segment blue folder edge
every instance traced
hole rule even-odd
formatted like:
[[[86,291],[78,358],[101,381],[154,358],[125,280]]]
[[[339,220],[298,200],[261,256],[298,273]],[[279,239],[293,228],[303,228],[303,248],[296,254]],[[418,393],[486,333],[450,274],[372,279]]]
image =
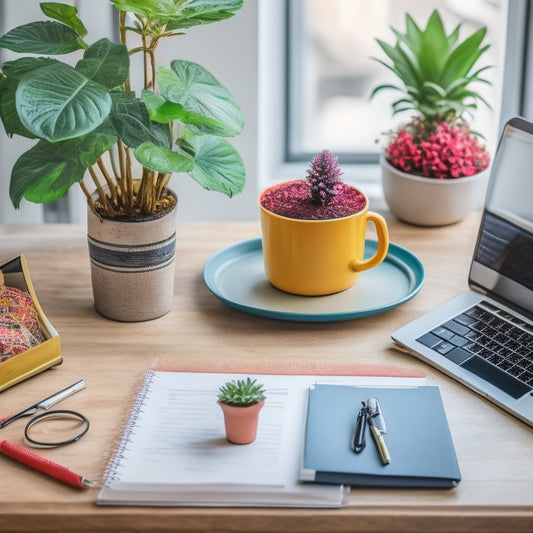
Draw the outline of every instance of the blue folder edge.
[[[300,477],[302,481],[325,483],[339,483],[355,486],[372,486],[426,488],[453,488],[460,482],[461,476],[453,442],[439,389],[435,386],[427,386],[396,388],[379,388],[316,384],[309,390],[309,397],[304,452]],[[391,463],[387,465],[382,464],[368,427],[366,434],[366,447],[360,454],[353,453],[351,446],[356,418],[362,402],[373,396],[379,399],[386,422],[387,432],[384,437],[391,456]]]

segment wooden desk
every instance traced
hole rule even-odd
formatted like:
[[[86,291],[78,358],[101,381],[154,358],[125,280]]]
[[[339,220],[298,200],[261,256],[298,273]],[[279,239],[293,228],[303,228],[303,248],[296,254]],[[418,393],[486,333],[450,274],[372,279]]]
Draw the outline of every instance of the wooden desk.
[[[260,234],[256,223],[179,224],[174,308],[167,316],[151,322],[137,324],[117,323],[102,318],[93,311],[90,275],[84,228],[58,225],[0,227],[0,261],[24,252],[41,305],[61,336],[65,363],[0,394],[0,415],[13,412],[83,377],[89,386],[62,404],[85,413],[91,420],[91,430],[80,442],[60,449],[44,450],[43,454],[90,478],[100,479],[128,411],[135,387],[154,358],[160,356],[219,361],[278,360],[289,358],[298,361],[329,361],[367,364],[380,363],[425,369],[430,383],[440,385],[463,477],[457,489],[446,491],[366,489],[352,488],[349,507],[336,510],[272,509],[102,508],[95,506],[96,490],[79,491],[0,456],[0,531],[57,532],[131,531],[334,532],[375,531],[533,531],[533,430],[439,372],[392,348],[390,332],[466,288],[466,277],[479,217],[473,216],[458,225],[436,229],[420,229],[390,221],[391,240],[413,251],[426,266],[426,281],[420,293],[407,304],[383,314],[359,320],[334,323],[295,323],[259,318],[232,309],[219,302],[203,284],[202,269],[210,255],[225,246]],[[0,437],[20,442],[23,423],[15,423],[1,430]]]

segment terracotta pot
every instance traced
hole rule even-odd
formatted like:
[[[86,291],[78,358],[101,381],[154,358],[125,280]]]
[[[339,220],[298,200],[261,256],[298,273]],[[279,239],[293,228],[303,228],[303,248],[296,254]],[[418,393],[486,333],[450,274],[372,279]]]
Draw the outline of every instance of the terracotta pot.
[[[362,271],[375,267],[384,260],[388,252],[389,240],[386,222],[380,215],[369,211],[368,198],[364,208],[355,214],[346,217],[321,220],[310,220],[289,218],[274,213],[261,206],[261,196],[272,188],[267,188],[259,198],[259,202],[262,236],[262,245],[266,277],[274,287],[292,294],[311,296],[327,295],[345,290],[354,284]],[[375,254],[369,258],[364,258],[365,239],[368,221],[374,224],[378,239],[378,246]]]
[[[382,154],[380,161],[382,172],[382,182],[385,199],[392,214],[404,222],[422,226],[440,226],[452,224],[461,220],[478,207],[482,206],[490,173],[488,169],[470,177],[447,179],[427,178],[403,172],[392,166]]]
[[[224,419],[226,435],[227,440],[235,444],[249,444],[255,440],[257,431],[259,412],[264,405],[264,399],[260,402],[249,406],[234,406],[219,402],[224,415]]]
[[[167,313],[171,308],[173,300],[176,233],[176,206],[171,210],[156,217],[148,217],[141,219],[128,219],[98,218],[88,207],[88,240],[95,311],[112,320],[132,322],[151,320]]]

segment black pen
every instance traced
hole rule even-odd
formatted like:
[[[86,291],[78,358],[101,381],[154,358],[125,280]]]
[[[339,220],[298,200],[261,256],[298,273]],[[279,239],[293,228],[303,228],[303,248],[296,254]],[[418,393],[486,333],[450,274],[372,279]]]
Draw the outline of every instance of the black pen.
[[[352,441],[352,449],[355,453],[359,453],[366,447],[365,433],[368,414],[365,402],[362,402],[362,407],[359,411],[357,416],[354,433]]]

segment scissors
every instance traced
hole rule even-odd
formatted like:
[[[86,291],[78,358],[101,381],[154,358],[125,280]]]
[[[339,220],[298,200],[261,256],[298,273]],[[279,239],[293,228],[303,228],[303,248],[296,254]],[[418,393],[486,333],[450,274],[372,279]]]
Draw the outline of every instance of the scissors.
[[[86,387],[86,382],[82,379],[73,384],[34,404],[14,415],[0,419],[0,429],[21,418],[35,415],[40,408],[47,412],[32,417],[27,424],[24,432],[26,441],[35,447],[53,447],[73,442],[80,439],[89,429],[89,420],[83,415],[75,411],[65,410],[56,410],[48,411],[49,408],[61,401]],[[51,418],[70,418],[78,420],[83,424],[81,432],[68,439],[58,442],[48,442],[38,441],[32,438],[29,433],[30,429],[36,424]]]

